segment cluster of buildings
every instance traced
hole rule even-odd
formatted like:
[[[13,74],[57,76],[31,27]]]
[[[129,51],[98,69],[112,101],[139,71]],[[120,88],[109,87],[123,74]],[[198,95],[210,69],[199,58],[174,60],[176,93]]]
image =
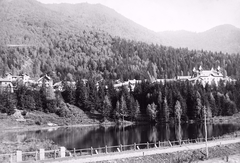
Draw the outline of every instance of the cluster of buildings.
[[[197,69],[193,68],[193,71],[192,76],[177,76],[176,78],[172,79],[151,79],[152,84],[153,83],[163,83],[173,81],[189,81],[194,84],[198,82],[205,86],[207,84],[214,84],[219,85],[217,84],[221,81],[228,82],[233,82],[237,80],[235,80],[230,78],[222,73],[220,68],[219,66],[216,70],[212,68],[211,70],[203,70],[201,66]],[[53,85],[53,81],[51,77],[47,75],[43,75],[43,76],[36,80],[31,79],[27,74],[24,74],[17,76],[7,73],[4,78],[0,78],[0,86],[1,90],[7,89],[8,91],[13,92],[17,88],[17,84],[21,83],[22,84],[27,86],[31,86],[35,88],[37,87],[41,87],[44,82],[46,87],[51,87],[55,90],[63,91],[63,82],[58,82],[54,84]],[[119,81],[121,80],[116,80],[116,82],[113,87],[117,90],[121,89],[122,86],[126,87],[129,91],[134,90],[135,87],[137,83],[141,83],[141,80],[137,80],[133,79],[135,80],[130,80],[122,82]],[[77,82],[73,82],[67,81],[67,84],[72,86],[75,87]],[[85,79],[83,79],[83,82],[85,83],[88,81]],[[98,87],[98,82],[97,85]]]
[[[198,69],[194,68],[191,76],[177,76],[176,78],[170,79],[151,79],[151,82],[154,83],[162,83],[174,81],[188,81],[194,84],[199,83],[200,83],[204,86],[207,84],[211,85],[214,84],[217,86],[218,86],[219,82],[222,81],[226,83],[227,82],[235,82],[236,80],[229,77],[225,75],[221,72],[221,67],[220,69],[219,65],[217,69],[205,70],[202,69],[202,67],[201,65]],[[117,89],[118,89],[123,86],[124,86],[130,90],[130,89],[133,90],[134,89],[136,84],[139,83],[141,83],[141,80],[137,80],[133,79],[135,80],[130,80],[123,82],[118,82],[113,86]]]
[[[53,80],[47,75],[45,75],[41,77],[37,80],[35,80],[31,79],[29,75],[25,74],[19,75],[12,75],[11,73],[7,73],[4,78],[0,78],[0,89],[2,90],[6,90],[10,92],[14,92],[14,91],[17,87],[18,84],[23,84],[21,85],[36,87],[41,87],[45,82],[46,87],[52,87],[53,85]]]
[[[116,90],[118,90],[122,88],[120,87],[125,87],[129,90],[128,91],[134,90],[135,87],[137,83],[141,83],[141,80],[137,80],[133,79],[134,80],[129,80],[124,82],[120,82],[120,80],[116,80],[114,85],[113,85]]]

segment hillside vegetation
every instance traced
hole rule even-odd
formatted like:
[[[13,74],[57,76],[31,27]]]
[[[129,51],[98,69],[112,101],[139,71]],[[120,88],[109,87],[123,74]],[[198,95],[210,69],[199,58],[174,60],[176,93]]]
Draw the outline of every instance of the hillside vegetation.
[[[140,25],[130,20],[118,13],[112,9],[107,7],[100,4],[94,4],[82,3],[80,4],[49,4],[43,5],[47,8],[70,17],[74,18],[74,20],[80,24],[83,24],[89,27],[92,27],[99,30],[103,30],[113,36],[119,36],[123,38],[130,39],[130,40],[143,41],[149,43],[156,43],[160,44],[161,42],[161,38],[157,36],[155,32],[152,31],[147,29]]]
[[[238,54],[229,55],[222,53],[216,53],[208,51],[200,51],[184,49],[180,48],[176,49],[169,47],[128,40],[110,35],[104,31],[82,24],[80,20],[70,16],[48,9],[45,5],[33,0],[11,0],[13,1],[2,0],[0,3],[0,12],[1,26],[0,33],[1,37],[0,58],[0,74],[3,76],[7,72],[12,72],[13,74],[26,73],[33,77],[37,78],[44,73],[52,73],[51,76],[57,81],[65,79],[70,80],[77,79],[77,75],[86,78],[93,76],[99,79],[103,78],[106,79],[143,79],[148,77],[147,72],[149,71],[151,75],[157,78],[173,78],[179,75],[184,75],[191,74],[191,70],[195,67],[201,65],[206,69],[216,68],[219,65],[226,70],[228,76],[239,77],[239,62],[240,58]],[[6,47],[7,44],[28,45],[23,47]],[[89,6],[86,8],[92,8],[87,4],[82,4]]]

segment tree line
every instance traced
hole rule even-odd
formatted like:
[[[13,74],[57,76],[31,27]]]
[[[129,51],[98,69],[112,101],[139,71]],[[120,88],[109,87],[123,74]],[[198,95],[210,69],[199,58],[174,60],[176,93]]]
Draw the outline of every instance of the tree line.
[[[54,93],[53,88],[44,86],[39,90],[32,90],[25,86],[21,86],[13,93],[2,91],[0,95],[1,102],[0,107],[1,112],[10,114],[14,114],[14,109],[17,108],[21,110],[32,111],[36,110],[48,113],[55,113],[62,117],[69,116],[64,104],[67,103],[74,105],[85,112],[96,113],[100,114],[105,119],[110,119],[116,121],[128,120],[131,121],[148,121],[161,123],[170,122],[174,122],[194,120],[202,120],[205,113],[209,119],[210,118],[216,116],[230,116],[240,111],[240,97],[239,93],[240,89],[240,81],[233,83],[228,83],[220,82],[218,86],[214,85],[207,85],[204,87],[200,83],[194,84],[187,82],[174,81],[165,83],[151,83],[145,80],[135,86],[134,90],[130,90],[124,86],[118,90],[115,89],[112,81],[103,81],[96,85],[96,81],[93,79],[85,83],[79,78],[75,86],[65,83],[63,92],[55,91]]]

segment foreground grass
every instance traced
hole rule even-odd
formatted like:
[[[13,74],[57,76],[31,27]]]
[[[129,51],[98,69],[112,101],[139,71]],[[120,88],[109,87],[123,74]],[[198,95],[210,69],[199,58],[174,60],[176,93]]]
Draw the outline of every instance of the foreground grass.
[[[46,150],[49,150],[58,149],[58,146],[54,144],[54,142],[50,140],[46,139],[47,140],[42,140],[31,137],[29,138],[23,136],[25,135],[16,135],[16,137],[14,140],[13,138],[6,140],[1,140],[0,147],[0,154],[5,154],[14,153],[18,150],[20,150],[24,152],[32,152],[38,150],[42,148]],[[19,139],[23,139],[24,140],[19,140]],[[21,137],[23,138],[18,138]]]
[[[27,136],[23,134],[21,135],[14,135],[7,137],[6,136],[6,132],[5,135],[0,134],[0,158],[0,162],[3,163],[7,163],[11,160],[9,155],[5,155],[4,157],[4,154],[7,154],[16,153],[17,150],[19,150],[23,152],[34,152],[40,150],[38,149],[53,150],[59,149],[59,146],[55,145],[53,141],[45,139],[43,140],[37,139],[33,137],[25,137]],[[31,155],[24,155],[23,158],[25,160],[34,160],[35,158],[35,156]],[[16,160],[15,156],[13,156],[13,160]]]

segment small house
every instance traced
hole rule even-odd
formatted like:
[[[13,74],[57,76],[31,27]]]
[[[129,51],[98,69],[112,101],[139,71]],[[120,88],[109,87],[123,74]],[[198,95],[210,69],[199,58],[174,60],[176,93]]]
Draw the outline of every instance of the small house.
[[[13,87],[14,89],[12,82],[12,81],[7,78],[0,78],[0,87],[1,91],[7,91],[13,93]]]
[[[53,87],[53,81],[51,77],[46,74],[44,75],[37,80],[37,83],[39,87],[42,87],[44,83],[46,87]]]

